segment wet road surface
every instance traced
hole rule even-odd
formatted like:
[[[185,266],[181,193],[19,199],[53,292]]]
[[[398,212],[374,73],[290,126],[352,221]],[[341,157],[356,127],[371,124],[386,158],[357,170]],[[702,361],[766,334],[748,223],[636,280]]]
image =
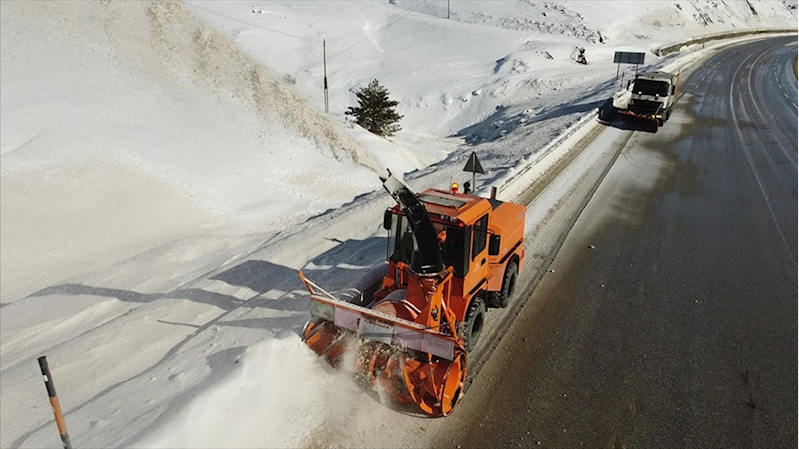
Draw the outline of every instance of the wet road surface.
[[[756,41],[732,48],[711,58],[684,81],[684,92],[669,122],[657,133],[636,132],[580,217],[551,267],[464,398],[439,434],[434,447],[678,448],[797,447],[797,86],[793,68],[797,50],[795,37]]]

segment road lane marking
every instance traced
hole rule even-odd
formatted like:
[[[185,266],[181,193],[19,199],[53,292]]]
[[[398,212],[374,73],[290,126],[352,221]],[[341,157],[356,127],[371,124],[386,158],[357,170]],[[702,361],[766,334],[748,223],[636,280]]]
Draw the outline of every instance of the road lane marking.
[[[757,97],[755,95],[752,87],[753,71],[756,66],[759,66],[759,62],[765,57],[778,48],[779,47],[774,47],[764,52],[754,60],[751,66],[749,66],[747,80],[747,85],[751,99],[752,97],[752,103],[760,117],[765,119],[765,116],[758,105]],[[792,164],[797,169],[797,162],[787,150],[787,149],[782,146],[777,146],[783,154]],[[783,94],[790,103],[790,98],[783,92]]]
[[[786,249],[791,257],[795,257],[791,248],[777,218],[771,203],[769,196],[766,192],[760,175],[756,168],[751,154],[748,149],[742,132],[735,114],[734,100],[733,96],[735,76],[740,73],[743,66],[749,58],[749,56],[743,60],[734,73],[730,84],[729,99],[730,109],[733,119],[732,121],[734,125],[740,141],[742,142],[741,147],[747,160],[754,177],[766,204],[773,221],[784,244]]]

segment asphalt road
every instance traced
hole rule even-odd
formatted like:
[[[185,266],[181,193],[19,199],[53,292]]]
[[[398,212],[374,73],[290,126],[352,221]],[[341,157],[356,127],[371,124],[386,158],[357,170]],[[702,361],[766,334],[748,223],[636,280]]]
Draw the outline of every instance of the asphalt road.
[[[657,134],[636,132],[573,227],[549,272],[537,287],[457,409],[440,430],[433,447],[680,448],[793,448],[797,447],[797,87],[793,66],[797,54],[796,37],[763,40],[735,47],[709,59],[684,82],[684,92],[670,121]]]

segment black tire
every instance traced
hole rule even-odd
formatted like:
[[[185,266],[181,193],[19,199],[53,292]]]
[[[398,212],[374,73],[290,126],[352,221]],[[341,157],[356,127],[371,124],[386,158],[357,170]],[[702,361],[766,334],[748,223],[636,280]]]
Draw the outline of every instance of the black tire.
[[[477,347],[483,328],[486,309],[484,301],[480,297],[475,297],[470,304],[464,321],[460,323],[459,330],[460,335],[464,338],[465,348],[468,352]]]
[[[504,277],[503,276],[502,290],[498,292],[493,292],[489,293],[488,297],[491,308],[504,308],[508,306],[510,298],[513,296],[518,275],[518,264],[514,261],[512,261],[507,265]]]
[[[617,112],[613,104],[612,99],[607,99],[598,109],[598,120],[602,123],[611,123],[617,119]]]

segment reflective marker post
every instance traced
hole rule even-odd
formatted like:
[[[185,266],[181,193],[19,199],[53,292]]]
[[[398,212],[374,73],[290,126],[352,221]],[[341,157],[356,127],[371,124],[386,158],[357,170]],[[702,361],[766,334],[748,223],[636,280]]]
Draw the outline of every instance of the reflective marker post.
[[[72,447],[63,417],[59,401],[57,397],[49,366],[45,356],[42,356],[37,359],[39,363],[49,398],[55,417],[56,422],[63,445],[64,449],[71,449]]]

